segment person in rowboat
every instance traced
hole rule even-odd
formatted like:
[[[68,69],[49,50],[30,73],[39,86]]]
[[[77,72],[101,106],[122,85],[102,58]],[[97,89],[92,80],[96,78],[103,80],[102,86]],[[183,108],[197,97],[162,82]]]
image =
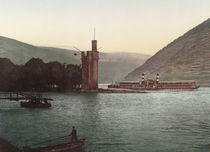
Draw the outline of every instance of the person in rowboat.
[[[77,140],[77,133],[75,127],[73,125],[71,134],[68,135],[73,137],[71,137],[71,142],[76,142]]]

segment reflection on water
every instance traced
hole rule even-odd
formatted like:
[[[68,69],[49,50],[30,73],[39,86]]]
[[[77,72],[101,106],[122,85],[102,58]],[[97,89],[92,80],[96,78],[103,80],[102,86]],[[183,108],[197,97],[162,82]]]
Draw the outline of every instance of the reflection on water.
[[[7,139],[17,146],[27,146],[58,137],[68,135],[71,131],[72,126],[76,126],[79,137],[88,139],[82,151],[91,152],[113,152],[118,151],[135,152],[144,151],[142,152],[171,151],[210,151],[210,101],[209,88],[201,88],[196,91],[179,91],[175,92],[167,91],[162,91],[150,92],[146,94],[90,94],[86,93],[82,94],[66,93],[62,94],[50,93],[46,93],[46,96],[54,99],[52,109],[30,109],[20,108],[17,102],[5,101],[0,101],[0,137]],[[70,141],[70,137],[53,141],[50,143],[41,145],[46,146]]]

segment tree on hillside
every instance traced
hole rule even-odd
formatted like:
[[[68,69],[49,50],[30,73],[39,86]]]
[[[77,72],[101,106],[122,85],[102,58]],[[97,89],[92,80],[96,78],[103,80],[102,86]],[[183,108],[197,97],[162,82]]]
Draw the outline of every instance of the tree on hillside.
[[[8,59],[3,58],[5,59],[0,58],[0,91],[63,91],[72,90],[74,89],[81,84],[81,67],[77,65],[68,65],[62,64],[56,61],[54,62],[44,63],[41,59],[35,58],[33,58],[26,63],[25,65],[20,65],[22,66],[15,65]]]

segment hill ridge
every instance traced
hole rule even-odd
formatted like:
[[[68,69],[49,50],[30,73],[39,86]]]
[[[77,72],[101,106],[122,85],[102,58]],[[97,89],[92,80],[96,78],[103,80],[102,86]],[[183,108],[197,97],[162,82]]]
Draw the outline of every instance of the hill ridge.
[[[59,61],[60,63],[75,64],[81,64],[80,57],[80,55],[74,56],[75,52],[79,53],[78,52],[78,51],[71,50],[69,49],[59,48],[44,46],[41,47],[30,44],[16,40],[16,39],[9,38],[2,36],[0,36],[0,58],[7,58],[11,60],[14,64],[22,65],[24,64],[32,58],[39,58],[43,60],[44,62]],[[137,54],[132,55],[132,53],[128,56],[117,53],[113,54],[100,52],[100,56],[101,60],[99,63],[99,82],[102,83],[108,83],[113,81],[111,80],[117,81],[121,80],[126,75],[141,64],[142,64],[150,57],[149,55]]]
[[[208,19],[190,30],[170,43],[159,51],[153,56],[146,61],[142,66],[140,66],[130,73],[124,78],[127,80],[137,80],[140,74],[145,73],[149,77],[154,77],[156,73],[160,73],[162,80],[178,80],[182,79],[185,80],[189,80],[193,79],[197,81],[201,85],[205,84],[205,82],[209,83],[210,81],[208,77],[210,76],[210,63],[208,60],[210,57],[210,19]]]

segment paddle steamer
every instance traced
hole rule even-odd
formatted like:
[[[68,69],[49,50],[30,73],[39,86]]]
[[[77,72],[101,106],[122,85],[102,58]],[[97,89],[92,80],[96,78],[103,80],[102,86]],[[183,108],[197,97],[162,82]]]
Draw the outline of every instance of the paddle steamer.
[[[166,89],[179,90],[188,90],[195,89],[199,88],[195,81],[159,81],[159,75],[158,73],[155,80],[151,79],[145,79],[145,75],[143,74],[142,73],[142,78],[141,82],[135,81],[124,81],[116,84],[108,85],[108,88],[122,89],[126,89],[143,90],[162,90]]]

